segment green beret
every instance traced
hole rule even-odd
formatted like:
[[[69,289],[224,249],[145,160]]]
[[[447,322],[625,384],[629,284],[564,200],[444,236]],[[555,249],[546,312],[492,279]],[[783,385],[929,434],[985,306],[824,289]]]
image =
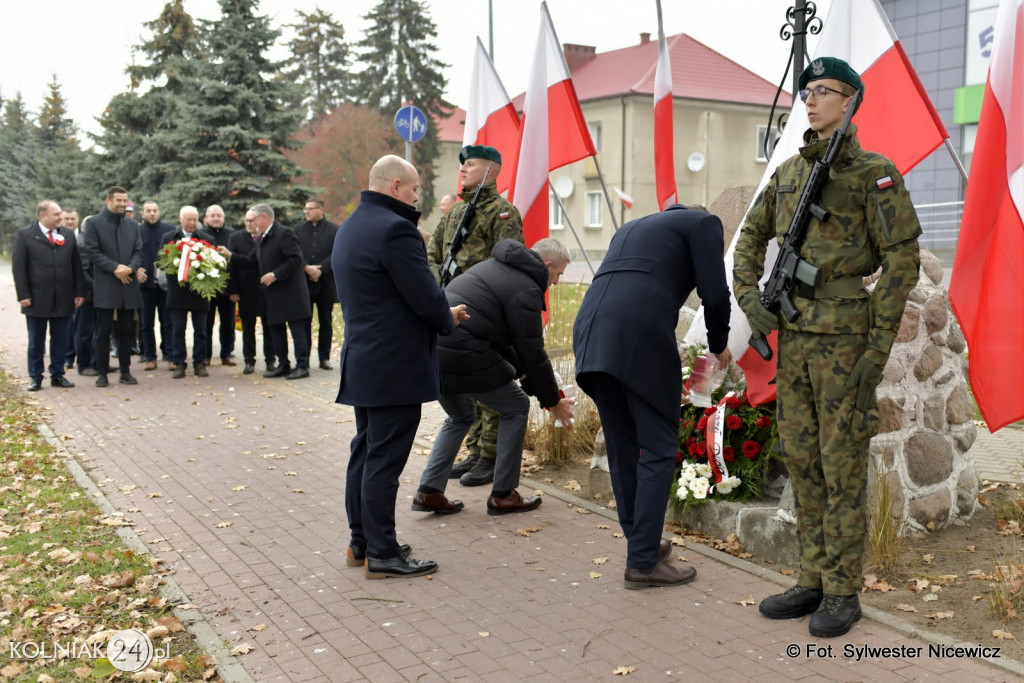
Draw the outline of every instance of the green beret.
[[[460,150],[459,157],[460,163],[464,163],[466,160],[476,158],[483,159],[501,164],[501,156],[499,151],[493,147],[482,145],[469,145],[464,147]]]
[[[861,78],[846,61],[833,57],[821,57],[810,62],[800,75],[798,83],[800,91],[804,89],[811,80],[827,79],[835,79],[846,83],[863,92],[864,87]]]

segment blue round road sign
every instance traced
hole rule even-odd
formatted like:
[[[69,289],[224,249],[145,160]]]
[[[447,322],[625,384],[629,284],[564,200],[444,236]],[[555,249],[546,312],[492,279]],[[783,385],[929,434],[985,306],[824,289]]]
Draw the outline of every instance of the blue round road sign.
[[[423,138],[427,130],[427,121],[424,113],[419,109],[414,106],[409,105],[401,108],[397,111],[394,121],[395,127],[401,138],[407,142],[416,142]]]

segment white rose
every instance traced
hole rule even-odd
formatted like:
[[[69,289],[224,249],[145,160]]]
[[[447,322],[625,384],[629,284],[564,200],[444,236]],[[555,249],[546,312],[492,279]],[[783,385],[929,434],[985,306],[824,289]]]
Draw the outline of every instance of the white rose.
[[[701,500],[706,499],[707,495],[707,489],[705,488],[700,490],[693,490],[691,489],[693,497],[697,500]]]
[[[685,500],[688,496],[688,490],[685,486],[681,486],[677,489],[676,494],[677,498],[681,500]]]
[[[194,252],[191,252],[189,256],[190,260],[194,261],[198,259],[198,254]]]
[[[216,268],[212,268],[209,273],[211,277],[215,277],[215,278],[219,276],[219,270]]]
[[[709,479],[702,477],[698,477],[689,482],[689,488],[695,498],[701,499],[706,497],[709,486]]]
[[[197,279],[201,280],[205,278],[205,275],[201,272],[197,274]]]
[[[696,465],[695,469],[698,476],[706,478],[710,478],[713,474],[711,467],[707,464],[702,463]]]
[[[174,265],[176,266],[180,265],[180,258],[175,258],[173,262]]]
[[[727,494],[738,488],[742,481],[738,477],[730,476],[716,486],[716,491],[720,494]]]

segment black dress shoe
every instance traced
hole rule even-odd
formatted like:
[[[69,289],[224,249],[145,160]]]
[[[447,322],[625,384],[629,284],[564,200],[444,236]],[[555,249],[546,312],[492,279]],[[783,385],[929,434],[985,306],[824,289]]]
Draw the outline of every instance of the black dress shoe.
[[[449,501],[443,493],[431,493],[417,492],[412,503],[412,510],[429,512],[439,514],[453,514],[461,511],[464,507],[463,501],[453,500]]]
[[[846,634],[852,627],[855,622],[861,618],[862,612],[857,595],[843,596],[825,595],[820,605],[811,617],[809,627],[810,634],[819,637],[836,637]]]
[[[86,368],[79,369],[78,374],[82,376],[98,376],[98,371],[94,368],[88,367]]]
[[[100,387],[107,387],[109,383],[106,374],[98,374],[95,382],[95,386]]]
[[[398,578],[406,578],[430,574],[436,571],[438,567],[436,562],[430,561],[422,561],[411,558],[400,556],[383,560],[367,557],[364,573],[365,578],[369,579]]]
[[[512,490],[508,496],[503,498],[497,498],[493,496],[489,496],[486,503],[488,515],[498,515],[522,512],[533,510],[541,505],[542,501],[541,496],[534,496],[522,497],[516,490]]]
[[[136,385],[138,382],[133,376],[128,373],[122,373],[119,378],[119,384],[130,385]]]
[[[771,596],[761,601],[758,609],[762,615],[772,619],[792,619],[801,617],[816,611],[822,602],[823,594],[822,589],[815,589],[797,585],[780,594]]]
[[[278,367],[276,361],[267,361],[266,364],[266,372],[272,372]]]
[[[319,363],[319,368],[323,370],[333,370],[333,366],[326,360],[321,360]]]
[[[195,376],[200,377],[208,377],[209,375],[206,364],[195,364],[194,371]]]
[[[243,371],[243,374],[253,374],[254,372],[254,364],[252,363],[245,363]]]
[[[454,465],[450,474],[449,479],[460,479],[465,474],[471,471],[479,458],[479,454],[471,454],[466,457]]]
[[[274,378],[286,376],[291,372],[291,367],[288,365],[279,365],[270,370],[269,370],[263,374],[263,377],[268,378]]]
[[[37,392],[42,388],[42,384],[41,379],[32,379],[26,389],[29,392]]]
[[[365,566],[365,558],[366,548],[349,544],[346,555],[346,565],[350,567],[361,566]],[[399,558],[407,559],[411,551],[410,544],[399,544]]]
[[[624,588],[633,590],[681,585],[692,581],[696,576],[696,571],[693,567],[673,565],[661,560],[651,569],[645,571],[633,568],[627,568],[624,575]]]
[[[76,385],[64,377],[63,375],[54,377],[51,378],[51,386],[63,388],[72,388]]]
[[[478,486],[488,484],[493,481],[495,463],[495,459],[481,456],[474,464],[471,470],[460,477],[460,483],[464,486]]]
[[[308,368],[296,368],[284,377],[288,380],[294,380],[303,378],[307,378],[310,376]]]

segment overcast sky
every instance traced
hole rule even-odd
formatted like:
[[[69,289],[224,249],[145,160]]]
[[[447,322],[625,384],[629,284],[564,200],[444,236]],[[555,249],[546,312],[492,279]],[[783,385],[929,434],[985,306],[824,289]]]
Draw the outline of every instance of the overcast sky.
[[[46,0],[38,5],[17,0],[1,0],[0,5],[0,94],[6,99],[20,91],[29,109],[37,113],[52,75],[56,74],[72,116],[81,129],[98,132],[96,120],[113,95],[128,89],[124,68],[131,60],[131,48],[149,35],[144,23],[159,17],[165,0]],[[780,40],[778,33],[793,0],[663,0],[665,34],[686,33],[776,84],[781,78],[791,43]],[[560,42],[593,45],[601,52],[637,44],[641,32],[657,33],[655,0],[550,0],[548,6]],[[447,64],[448,100],[465,107],[476,35],[488,44],[488,0],[425,0],[438,31],[438,57]],[[492,0],[494,16],[494,63],[511,96],[524,91],[540,19],[540,0]],[[380,0],[261,0],[258,10],[279,27],[296,21],[295,9],[311,12],[319,5],[344,25],[349,42],[358,41],[367,25],[363,18]],[[217,0],[185,0],[184,7],[195,18],[216,19],[220,12]],[[832,0],[816,0],[821,18],[825,17]]]

